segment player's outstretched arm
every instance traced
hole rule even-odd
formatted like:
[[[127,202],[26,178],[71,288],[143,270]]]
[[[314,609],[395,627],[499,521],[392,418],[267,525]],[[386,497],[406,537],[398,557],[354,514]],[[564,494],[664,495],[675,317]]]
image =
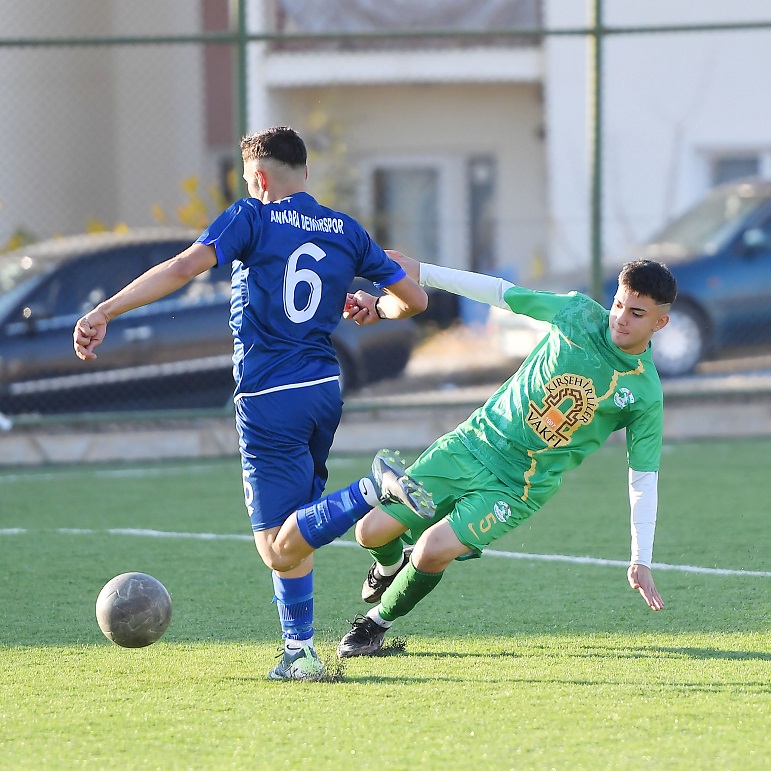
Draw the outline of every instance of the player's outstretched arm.
[[[428,306],[428,299],[426,291],[409,275],[392,284],[384,287],[385,295],[378,298],[377,310],[380,318],[397,319],[411,317],[426,310]]]
[[[631,530],[631,558],[627,576],[631,587],[639,592],[649,606],[654,610],[662,610],[664,604],[654,584],[650,568],[652,560],[654,538],[657,513],[658,496],[657,492],[658,472],[641,472],[630,468],[628,472]]]
[[[132,309],[143,306],[168,295],[190,282],[194,277],[216,265],[216,253],[213,246],[196,243],[189,248],[167,261],[150,269],[114,295],[101,303],[77,322],[73,334],[74,353],[83,360],[96,359],[95,349],[105,337],[107,326],[110,320]]]
[[[650,568],[642,565],[633,564],[629,568],[627,574],[628,580],[631,588],[638,591],[651,609],[658,611],[664,609],[664,603],[654,583]]]
[[[506,291],[514,285],[505,279],[469,271],[448,268],[428,263],[421,263],[399,252],[386,250],[387,254],[402,267],[409,276],[417,281],[423,286],[431,286],[493,306],[512,310],[503,298]]]

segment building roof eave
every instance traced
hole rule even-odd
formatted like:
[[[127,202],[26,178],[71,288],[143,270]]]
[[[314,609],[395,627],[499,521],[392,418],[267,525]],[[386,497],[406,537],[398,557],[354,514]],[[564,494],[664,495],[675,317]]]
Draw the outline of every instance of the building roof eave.
[[[320,51],[296,53],[266,53],[262,62],[264,82],[269,88],[290,88],[333,85],[495,83],[521,84],[526,83],[541,83],[543,79],[543,56],[541,47],[479,47],[437,51],[432,50],[355,52],[340,52]]]

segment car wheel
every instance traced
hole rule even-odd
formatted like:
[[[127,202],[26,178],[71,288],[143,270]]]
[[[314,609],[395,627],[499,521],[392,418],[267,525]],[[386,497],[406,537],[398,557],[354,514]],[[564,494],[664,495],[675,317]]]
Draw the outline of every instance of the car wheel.
[[[671,309],[669,323],[653,336],[653,360],[661,377],[675,377],[689,374],[704,356],[707,348],[707,337],[703,318],[696,309],[686,304]]]

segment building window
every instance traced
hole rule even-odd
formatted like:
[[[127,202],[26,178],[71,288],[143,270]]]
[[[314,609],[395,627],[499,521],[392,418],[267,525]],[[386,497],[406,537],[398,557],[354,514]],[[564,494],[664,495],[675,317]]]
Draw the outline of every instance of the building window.
[[[735,156],[729,156],[715,157],[712,162],[712,166],[711,181],[713,186],[729,182],[746,177],[758,176],[760,173],[760,159],[758,155],[737,155]]]
[[[439,174],[437,169],[432,167],[393,167],[374,169],[373,178],[374,207],[375,215],[373,234],[376,241],[387,248],[395,248],[421,261],[439,262]]]
[[[495,273],[497,268],[495,250],[495,237],[496,233],[494,209],[497,171],[495,160],[492,156],[474,156],[467,161],[467,173],[469,192],[470,265],[471,270],[484,273]]]

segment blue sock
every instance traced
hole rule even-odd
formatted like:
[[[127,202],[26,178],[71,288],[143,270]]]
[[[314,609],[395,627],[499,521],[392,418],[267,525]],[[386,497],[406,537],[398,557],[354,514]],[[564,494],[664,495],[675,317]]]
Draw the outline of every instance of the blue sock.
[[[314,610],[313,593],[313,570],[305,576],[296,578],[281,578],[277,572],[273,571],[274,600],[277,604],[284,639],[305,640],[313,638],[313,614]]]
[[[373,508],[373,504],[367,501],[358,480],[347,488],[334,492],[315,502],[297,509],[296,514],[297,523],[301,533],[306,542],[315,549],[331,542],[351,528],[354,524]],[[365,486],[372,486],[372,482],[365,478]]]

